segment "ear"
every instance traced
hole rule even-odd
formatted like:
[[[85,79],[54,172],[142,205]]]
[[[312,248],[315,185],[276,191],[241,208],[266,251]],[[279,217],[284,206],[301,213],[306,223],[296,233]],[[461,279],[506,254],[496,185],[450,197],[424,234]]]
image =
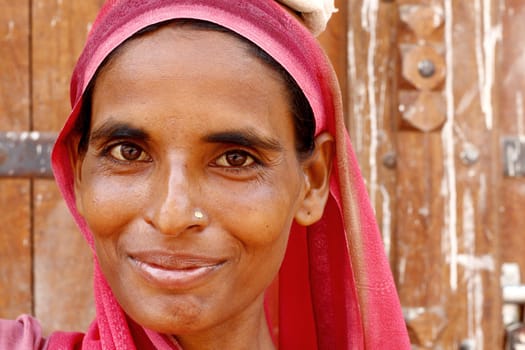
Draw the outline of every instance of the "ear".
[[[79,153],[78,146],[80,140],[80,136],[75,135],[70,137],[68,144],[68,149],[70,165],[73,172],[74,187],[75,203],[77,210],[82,217],[83,215],[83,209],[81,197],[81,190],[80,192],[82,181],[81,183],[82,178],[81,174],[82,168],[82,164],[84,159],[84,155]]]
[[[315,140],[315,149],[309,158],[304,161],[305,188],[305,196],[295,216],[295,220],[300,224],[304,226],[310,225],[318,221],[322,217],[329,193],[330,179],[334,149],[334,141],[332,135],[326,132],[317,136]]]

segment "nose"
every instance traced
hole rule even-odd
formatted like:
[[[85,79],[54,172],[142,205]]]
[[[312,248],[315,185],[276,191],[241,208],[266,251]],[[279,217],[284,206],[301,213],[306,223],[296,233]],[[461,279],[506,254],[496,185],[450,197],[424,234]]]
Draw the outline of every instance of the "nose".
[[[152,189],[150,193],[151,205],[147,212],[146,221],[161,233],[168,235],[179,235],[185,232],[192,231],[197,232],[203,229],[208,223],[208,217],[203,207],[196,203],[195,198],[202,198],[198,180],[195,176],[189,176],[187,168],[184,164],[171,165],[172,166],[164,171],[159,171],[152,181]]]

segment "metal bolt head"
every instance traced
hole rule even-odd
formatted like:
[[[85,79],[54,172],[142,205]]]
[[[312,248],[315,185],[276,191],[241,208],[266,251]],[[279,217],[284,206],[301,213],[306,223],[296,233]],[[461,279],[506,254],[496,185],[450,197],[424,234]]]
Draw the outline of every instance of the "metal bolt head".
[[[397,163],[397,157],[395,152],[393,151],[389,151],[382,157],[383,164],[386,168],[393,169],[396,167]]]
[[[429,59],[424,59],[418,63],[418,71],[421,76],[425,78],[429,78],[433,76],[436,72],[436,68],[434,62]]]
[[[414,86],[417,90],[424,91],[428,91],[437,90],[444,80],[446,73],[446,63],[443,54],[440,49],[431,45],[423,44],[408,45],[401,48],[401,77]]]
[[[459,346],[459,350],[474,350],[476,347],[476,343],[474,340],[470,339],[466,339],[462,341]]]

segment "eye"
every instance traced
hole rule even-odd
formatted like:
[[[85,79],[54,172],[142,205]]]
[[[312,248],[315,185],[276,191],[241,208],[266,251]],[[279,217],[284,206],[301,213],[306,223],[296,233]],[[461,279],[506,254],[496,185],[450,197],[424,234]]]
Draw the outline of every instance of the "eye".
[[[149,160],[149,157],[145,151],[137,145],[130,143],[122,143],[112,147],[108,153],[114,158],[121,161],[145,161]]]
[[[222,167],[235,167],[237,168],[250,166],[255,163],[254,158],[248,153],[244,151],[240,150],[232,150],[234,151],[229,151],[224,154],[216,160],[216,165]]]

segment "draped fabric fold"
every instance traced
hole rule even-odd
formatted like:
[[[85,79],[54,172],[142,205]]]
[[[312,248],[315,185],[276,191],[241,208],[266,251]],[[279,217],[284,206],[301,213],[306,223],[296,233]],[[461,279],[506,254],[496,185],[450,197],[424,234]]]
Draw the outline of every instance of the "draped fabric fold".
[[[305,94],[313,110],[316,121],[316,135],[326,130],[334,136],[336,143],[336,154],[330,186],[330,195],[323,218],[316,224],[306,228],[294,225],[285,259],[278,278],[278,297],[268,301],[268,308],[277,310],[278,323],[272,330],[280,349],[409,349],[410,347],[397,295],[380,236],[348,135],[345,130],[340,91],[334,72],[324,53],[314,38],[302,24],[273,0],[246,1],[240,0],[110,0],[103,7],[93,26],[73,74],[70,92],[72,111],[57,141],[52,156],[52,163],[58,185],[87,242],[93,247],[93,235],[75,207],[72,169],[68,152],[73,126],[80,112],[86,87],[105,58],[119,45],[139,30],[152,24],[179,18],[189,18],[214,22],[243,36],[262,48],[288,71]],[[119,305],[107,283],[95,258],[95,271],[94,282],[97,317],[82,340],[84,349],[174,349],[178,347],[172,338],[141,327],[129,319]],[[72,342],[66,335],[57,333],[49,338],[49,342],[66,349]]]

